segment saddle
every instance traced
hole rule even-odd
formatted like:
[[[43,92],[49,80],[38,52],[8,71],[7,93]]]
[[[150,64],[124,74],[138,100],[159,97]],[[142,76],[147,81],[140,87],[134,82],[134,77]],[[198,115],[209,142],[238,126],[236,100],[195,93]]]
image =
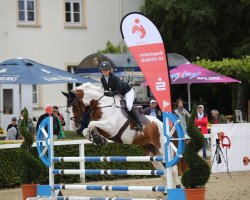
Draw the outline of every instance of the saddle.
[[[132,110],[133,108],[135,111],[135,112],[139,118],[139,119],[142,124],[146,124],[150,122],[149,121],[146,117],[142,112],[143,110],[141,106],[133,106]],[[125,99],[121,99],[120,101],[121,109],[122,112],[125,117],[129,120],[131,120],[131,118],[128,113],[129,111],[127,109],[126,105],[126,101]]]

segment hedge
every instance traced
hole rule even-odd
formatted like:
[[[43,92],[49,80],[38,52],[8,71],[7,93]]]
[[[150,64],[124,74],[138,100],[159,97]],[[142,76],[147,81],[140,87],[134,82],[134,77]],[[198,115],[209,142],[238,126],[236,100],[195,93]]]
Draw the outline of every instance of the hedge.
[[[20,186],[20,168],[21,170],[19,159],[17,159],[18,151],[20,149],[0,149],[0,188],[9,188],[13,187]],[[106,146],[107,147],[92,145],[85,145],[85,156],[139,156],[144,155],[142,150],[139,146],[123,145],[118,145],[113,143]],[[152,163],[138,163],[140,162],[133,163],[115,162],[113,163],[85,163],[86,169],[136,169],[153,169]],[[79,156],[79,145],[74,145],[68,146],[55,146],[55,155],[59,157],[72,156]],[[123,176],[101,175],[86,175],[86,181],[95,181],[134,178],[142,178],[142,176]],[[79,175],[55,175],[55,183],[75,183],[79,182]],[[55,163],[55,168],[60,169],[79,169],[79,163]],[[40,183],[43,184],[48,184],[48,169],[44,164],[43,166],[42,179]],[[32,154],[38,158],[36,147],[32,149]]]

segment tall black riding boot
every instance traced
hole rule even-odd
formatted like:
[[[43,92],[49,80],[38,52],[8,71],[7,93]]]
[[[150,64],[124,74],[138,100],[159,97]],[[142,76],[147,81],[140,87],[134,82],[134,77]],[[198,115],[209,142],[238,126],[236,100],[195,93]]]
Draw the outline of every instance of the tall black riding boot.
[[[140,121],[138,116],[134,109],[133,110],[133,107],[131,111],[129,111],[129,115],[135,122],[137,126],[134,128],[136,131],[143,131],[143,126]]]

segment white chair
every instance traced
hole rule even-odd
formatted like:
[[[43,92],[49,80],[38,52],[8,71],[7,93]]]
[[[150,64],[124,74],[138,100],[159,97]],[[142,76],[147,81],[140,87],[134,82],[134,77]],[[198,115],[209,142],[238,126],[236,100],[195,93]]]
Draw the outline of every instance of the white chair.
[[[235,110],[236,122],[239,123],[247,123],[247,121],[243,121],[242,114],[241,110]]]

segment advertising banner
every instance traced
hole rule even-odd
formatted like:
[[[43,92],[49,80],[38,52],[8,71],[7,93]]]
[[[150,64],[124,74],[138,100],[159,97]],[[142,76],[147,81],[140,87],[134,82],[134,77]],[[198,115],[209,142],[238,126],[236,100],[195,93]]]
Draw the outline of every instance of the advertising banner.
[[[233,124],[217,124],[211,125],[211,154],[212,162],[214,158],[214,162],[212,164],[212,173],[227,172],[227,166],[226,162],[228,161],[228,168],[230,172],[243,171],[250,171],[250,144],[249,146],[250,136],[249,132],[250,128],[250,123],[235,123]]]
[[[145,77],[146,80],[158,104],[162,111],[172,112],[171,103],[170,85],[168,68],[164,46],[160,33],[156,27],[148,18],[143,15],[139,13],[130,13],[124,17],[121,23],[121,30],[123,38],[125,42]]]

